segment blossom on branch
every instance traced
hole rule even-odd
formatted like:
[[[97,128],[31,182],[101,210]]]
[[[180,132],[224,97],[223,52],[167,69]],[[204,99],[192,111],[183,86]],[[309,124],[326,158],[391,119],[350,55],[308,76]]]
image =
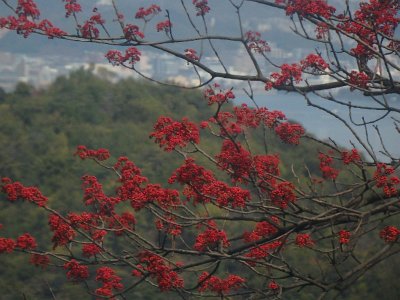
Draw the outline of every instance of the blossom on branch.
[[[194,123],[190,122],[187,118],[183,118],[181,122],[175,121],[171,118],[162,116],[158,120],[154,127],[154,131],[150,135],[151,138],[155,138],[155,142],[162,148],[166,151],[169,152],[173,150],[177,147],[185,147],[189,143],[193,143],[198,144],[200,139],[198,127]]]

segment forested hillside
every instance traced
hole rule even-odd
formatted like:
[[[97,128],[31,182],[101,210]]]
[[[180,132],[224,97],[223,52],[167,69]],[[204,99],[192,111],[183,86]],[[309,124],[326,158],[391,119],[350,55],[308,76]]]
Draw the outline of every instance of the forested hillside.
[[[78,145],[85,145],[91,148],[108,148],[115,157],[126,155],[138,165],[152,182],[167,185],[167,179],[183,160],[179,155],[168,155],[160,150],[148,137],[159,115],[166,115],[178,119],[186,116],[198,123],[211,117],[213,112],[199,92],[161,86],[146,82],[126,80],[114,84],[94,76],[89,72],[80,70],[67,77],[58,78],[56,82],[44,90],[36,90],[28,85],[20,83],[14,92],[0,97],[0,177],[9,177],[22,182],[26,185],[37,185],[50,200],[50,205],[62,211],[79,211],[82,205],[81,176],[88,173],[97,175],[100,180],[105,178],[112,177],[112,173],[90,162],[82,162],[78,157],[73,155]],[[52,266],[43,271],[29,265],[26,256],[2,256],[0,258],[0,289],[4,299],[51,299],[52,291],[57,299],[84,299],[86,293],[80,285],[66,284],[65,274],[52,272]],[[304,138],[299,146],[290,146],[279,141],[272,133],[267,137],[269,152],[279,153],[282,163],[281,171],[285,177],[295,179],[292,169],[299,178],[311,173],[319,177],[317,154],[321,146]],[[7,220],[13,220],[12,224],[19,224],[19,228],[2,227],[2,234],[8,236],[29,230],[35,232],[40,246],[49,245],[49,236],[47,232],[47,216],[26,203],[11,206],[2,198],[0,205],[0,223],[8,224]],[[399,295],[389,289],[399,271],[389,261],[383,266],[378,266],[381,271],[385,268],[390,269],[390,275],[380,272],[374,272],[379,276],[372,279],[366,279],[353,288],[351,299],[375,299],[370,291],[380,292],[378,285],[386,289],[388,297]],[[137,299],[166,299],[166,294],[159,296],[156,290],[141,294],[137,291],[131,296]],[[202,135],[202,147],[215,154],[219,151],[211,141],[210,136]],[[254,132],[249,135],[255,151],[262,151],[263,145],[257,142],[263,132]],[[154,224],[145,224],[150,227],[154,229]],[[119,243],[114,247],[122,247]],[[112,190],[112,185],[106,188]]]

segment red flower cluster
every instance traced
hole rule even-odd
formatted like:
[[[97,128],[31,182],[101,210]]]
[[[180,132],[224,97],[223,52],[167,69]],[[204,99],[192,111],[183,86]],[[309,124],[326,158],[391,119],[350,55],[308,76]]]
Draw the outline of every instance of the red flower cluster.
[[[72,15],[76,14],[77,12],[81,12],[81,6],[78,2],[77,4],[77,0],[62,0],[67,3],[65,5],[66,14],[66,18],[67,18]]]
[[[300,247],[312,247],[315,243],[311,238],[310,234],[297,234],[295,241],[296,245]]]
[[[281,72],[279,73],[275,72],[271,74],[271,80],[266,83],[265,90],[269,90],[273,87],[277,87],[291,84],[294,82],[298,83],[303,80],[302,79],[302,67],[298,64],[284,64],[280,66]]]
[[[172,289],[178,288],[182,288],[184,284],[183,279],[179,277],[178,273],[172,270],[166,263],[163,258],[159,256],[148,251],[143,251],[138,256],[140,264],[136,266],[142,272],[135,270],[131,273],[135,276],[140,276],[147,271],[151,277],[156,278],[159,287],[161,291],[168,291]]]
[[[16,243],[16,247],[21,249],[30,250],[35,249],[37,246],[36,240],[28,233],[25,233],[17,238]]]
[[[212,104],[216,103],[220,105],[226,102],[230,99],[234,99],[235,97],[234,93],[233,93],[232,89],[226,90],[221,89],[219,84],[216,83],[204,90],[203,94],[204,96],[208,101],[208,105],[212,105]]]
[[[225,207],[229,205],[233,208],[238,208],[236,207],[244,208],[249,200],[251,196],[249,191],[236,186],[230,187],[225,183],[221,181],[214,181],[207,185],[203,186],[202,193],[212,198],[215,198],[218,205]]]
[[[99,13],[97,13],[92,16],[91,16],[89,20],[85,21],[84,25],[80,27],[80,31],[82,35],[82,37],[90,39],[96,39],[98,38],[100,33],[98,27],[97,29],[96,25],[102,25],[106,22],[105,21],[101,16]]]
[[[400,7],[400,3],[397,1],[390,1],[370,0],[369,3],[361,2],[359,10],[355,11],[354,18],[349,18],[343,17],[341,22],[337,27],[349,34],[356,35],[363,43],[359,42],[355,48],[351,49],[351,53],[355,56],[364,57],[371,59],[374,53],[373,49],[374,45],[378,43],[377,37],[377,33],[381,34],[389,40],[394,37],[395,31],[400,21],[398,14]]]
[[[254,230],[250,233],[246,232],[244,233],[243,237],[246,242],[254,242],[259,240],[263,237],[267,237],[276,233],[277,233],[278,229],[274,225],[269,222],[265,221],[264,221],[257,223]]]
[[[291,182],[283,181],[285,182],[276,183],[272,183],[272,189],[269,193],[269,196],[272,203],[276,206],[280,207],[281,209],[285,209],[287,208],[289,203],[291,202],[295,202],[297,198],[294,192],[294,186]]]
[[[348,244],[350,242],[350,238],[351,236],[350,232],[346,230],[340,230],[338,234],[339,234],[339,243],[342,244]]]
[[[74,259],[70,259],[72,260],[64,264],[64,269],[67,270],[67,277],[68,279],[78,281],[87,279],[89,276],[89,271],[87,266],[83,265],[82,265],[77,261]]]
[[[197,51],[191,48],[187,48],[189,49],[185,49],[185,54],[184,52],[185,57],[189,59],[190,60],[197,61],[199,60],[199,56],[197,55]]]
[[[33,0],[18,0],[18,4],[16,9],[16,13],[20,16],[23,16],[30,17],[33,19],[38,19],[40,15],[40,12],[36,4]]]
[[[366,74],[363,72],[352,71],[350,74],[348,81],[349,84],[351,85],[350,90],[354,90],[356,87],[359,88],[366,89],[367,87],[367,85],[370,81],[370,77]]]
[[[270,290],[275,291],[279,290],[280,288],[279,284],[278,284],[273,280],[269,282],[268,287]]]
[[[51,39],[55,37],[60,37],[66,35],[67,33],[62,30],[61,29],[54,26],[49,20],[45,19],[38,24],[38,29],[42,31],[47,35],[49,39]]]
[[[54,243],[53,248],[54,249],[59,246],[61,246],[65,245],[71,241],[75,236],[76,234],[72,227],[68,224],[61,218],[58,215],[52,214],[49,217],[49,221],[48,221],[50,228],[54,233],[53,232],[52,242]]]
[[[13,239],[9,238],[0,237],[0,254],[5,252],[10,253],[14,250],[15,246],[15,241]]]
[[[383,191],[386,197],[392,197],[397,195],[399,191],[396,187],[400,185],[400,180],[398,176],[392,175],[395,171],[393,167],[382,163],[378,163],[380,164],[377,164],[377,169],[374,174],[374,178],[376,181],[376,186],[383,189]]]
[[[246,257],[254,259],[263,259],[267,257],[272,253],[282,246],[282,242],[280,241],[275,241],[267,243],[251,248],[249,252],[250,253],[245,254]],[[255,263],[250,262],[251,265],[255,265]]]
[[[91,159],[95,159],[99,161],[103,161],[108,159],[110,156],[109,150],[102,148],[101,148],[97,150],[88,149],[86,146],[80,145],[79,147],[78,145],[76,152],[73,154],[78,156],[82,159],[91,158]]]
[[[93,243],[88,243],[90,244],[84,244],[82,248],[82,250],[83,256],[88,257],[88,258],[96,255],[100,253],[101,253],[102,249],[97,245]]]
[[[108,218],[107,219],[107,224],[108,228],[113,229],[114,233],[114,234],[118,236],[123,234],[124,230],[127,230],[134,231],[135,229],[136,220],[133,214],[129,212],[125,212],[120,215],[116,214],[114,214]]]
[[[156,15],[161,12],[161,8],[157,5],[153,4],[147,8],[141,7],[138,10],[135,15],[135,18],[140,19],[142,19],[147,22],[148,21]]]
[[[309,54],[305,59],[300,62],[303,71],[306,70],[308,70],[312,72],[316,72],[323,71],[329,67],[329,66],[321,56],[317,54]]]
[[[323,178],[327,179],[331,179],[335,180],[339,174],[339,170],[333,168],[332,166],[333,162],[333,158],[330,156],[323,153],[319,153],[320,165],[320,169],[322,172],[322,174]]]
[[[330,18],[334,14],[336,10],[335,8],[327,4],[326,0],[275,0],[277,4],[286,3],[286,14],[291,16],[296,13],[300,16],[303,17],[310,15],[314,15],[326,18]]]
[[[20,182],[13,182],[8,178],[2,178],[2,184],[1,188],[3,193],[7,194],[7,199],[10,201],[15,201],[18,199],[26,200],[27,201],[32,202],[42,207],[46,205],[48,198],[42,195],[39,189],[35,187],[27,187],[23,186]]]
[[[399,234],[400,236],[400,231],[397,227],[393,226],[386,226],[385,228],[380,231],[380,237],[387,243],[392,243],[397,241]]]
[[[204,251],[208,248],[214,248],[220,246],[225,247],[223,248],[229,247],[230,244],[227,238],[226,232],[222,230],[218,230],[216,225],[214,221],[209,221],[208,223],[208,227],[204,232],[199,234],[196,239],[196,241],[193,248],[198,251]]]
[[[0,18],[0,29],[5,28],[7,29],[16,31],[17,34],[23,35],[25,39],[26,38],[36,29],[37,29],[37,24],[30,20],[24,15],[22,15],[17,18],[13,16],[3,17]]]
[[[274,176],[278,176],[280,175],[279,164],[280,160],[278,155],[258,155],[254,157],[253,162],[257,175],[260,181],[260,183],[275,181]]]
[[[73,227],[82,229],[86,231],[90,231],[94,226],[100,225],[99,222],[99,216],[95,214],[86,212],[82,212],[81,214],[73,213],[69,213],[67,217],[69,224]]]
[[[182,184],[186,184],[186,186],[183,193],[188,199],[193,198],[195,204],[198,203],[208,203],[211,199],[215,199],[218,204],[222,206],[226,206],[230,204],[233,208],[238,207],[245,207],[246,202],[250,200],[250,192],[239,187],[229,187],[226,183],[216,180],[212,172],[207,170],[200,166],[196,165],[192,158],[188,158],[183,165],[176,170],[169,179],[170,184],[177,182]]]
[[[91,206],[95,208],[98,214],[103,216],[107,216],[114,212],[115,205],[120,202],[120,197],[109,197],[105,195],[101,184],[100,184],[95,176],[86,175],[82,177],[82,182],[83,180],[82,186],[84,193],[83,199],[86,206]]]
[[[261,39],[261,35],[259,32],[249,31],[245,33],[245,37],[248,48],[253,51],[257,53],[263,53],[271,51],[270,47],[266,41]]]
[[[128,41],[135,41],[139,38],[138,37],[142,39],[144,38],[144,34],[141,30],[140,32],[138,25],[128,24],[123,28],[123,32],[125,37]]]
[[[208,0],[192,0],[193,3],[195,7],[197,12],[196,15],[199,16],[203,16],[209,12],[210,11],[210,7],[208,5]]]
[[[228,293],[232,290],[236,290],[240,289],[245,281],[245,279],[237,275],[229,275],[226,279],[222,279],[216,276],[211,275],[207,272],[203,272],[200,276],[198,281],[199,283],[199,292],[207,291],[207,290],[218,293],[219,295],[223,295]]]
[[[357,163],[361,162],[361,157],[357,149],[353,149],[350,151],[343,151],[342,154],[342,159],[344,164],[347,165],[351,163]]]
[[[135,63],[140,61],[141,52],[135,47],[130,47],[125,51],[125,55],[122,55],[121,51],[115,50],[111,50],[107,52],[105,56],[112,65],[117,66],[123,64],[127,62],[132,65],[136,64]]]
[[[149,200],[145,196],[142,185],[149,180],[145,177],[141,176],[141,172],[139,168],[132,162],[126,157],[120,157],[114,167],[120,174],[120,179],[121,185],[117,189],[117,194],[121,201],[125,201],[129,200],[132,206],[135,210],[139,210],[144,207]]]
[[[248,127],[251,128],[256,128],[262,124],[263,124],[269,128],[274,129],[275,132],[284,142],[292,144],[298,144],[300,137],[304,134],[304,130],[302,126],[298,124],[293,124],[286,121],[286,116],[280,111],[270,111],[266,108],[250,108],[245,104],[240,105],[242,106],[234,107],[233,113],[227,112],[219,112],[216,116],[209,119],[209,122],[220,125],[221,126],[220,133],[221,136],[227,136],[227,134],[234,136],[243,132],[244,128]]]
[[[251,155],[248,151],[243,148],[239,142],[234,143],[230,140],[224,140],[220,154],[216,155],[217,160],[220,168],[224,170],[230,170],[234,172],[231,175],[233,182],[242,182],[248,178],[251,171],[252,164],[252,160]]]
[[[155,138],[155,142],[162,148],[166,151],[169,152],[173,150],[178,146],[181,147],[185,147],[189,142],[193,143],[198,144],[200,139],[199,130],[195,124],[191,122],[186,118],[183,118],[181,122],[174,120],[168,117],[161,116],[158,120],[154,127],[154,131],[150,135],[151,138]]]
[[[315,30],[316,34],[316,38],[320,40],[326,39],[328,37],[329,27],[326,23],[322,22],[318,22]]]
[[[32,254],[30,259],[30,263],[37,267],[46,268],[47,266],[50,262],[50,260],[48,256],[43,254]]]
[[[156,26],[157,32],[163,31],[167,33],[168,33],[172,26],[172,22],[171,24],[170,20],[164,20],[166,21],[159,22]]]
[[[162,230],[169,234],[173,236],[177,236],[181,234],[182,232],[182,226],[176,223],[176,218],[172,216],[166,216],[168,217],[164,217],[164,219],[159,219],[155,222],[156,226],[156,228],[160,231]]]
[[[123,289],[123,286],[121,282],[121,278],[115,274],[114,270],[108,267],[102,267],[96,270],[96,281],[102,282],[103,286],[95,290],[96,295],[108,297],[112,297],[113,293],[113,290],[119,290]]]
[[[299,143],[300,138],[304,135],[305,131],[303,127],[299,124],[293,124],[286,122],[282,123],[281,123],[275,127],[275,133],[280,137],[282,141],[289,144],[298,145]]]

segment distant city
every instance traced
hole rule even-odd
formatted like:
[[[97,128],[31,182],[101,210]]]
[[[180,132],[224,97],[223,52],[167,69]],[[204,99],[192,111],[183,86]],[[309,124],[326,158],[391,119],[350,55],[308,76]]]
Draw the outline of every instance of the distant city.
[[[116,81],[126,78],[138,78],[141,76],[132,70],[119,66],[114,66],[107,62],[103,52],[85,51],[80,57],[60,55],[38,56],[0,51],[0,87],[8,92],[12,91],[19,82],[27,83],[37,88],[42,88],[47,86],[53,82],[57,77],[66,75],[73,71],[81,68],[92,71],[97,75],[111,81]],[[164,53],[157,53],[149,51],[145,51],[141,56],[141,60],[135,67],[145,76],[157,80],[165,82],[172,82],[184,86],[195,86],[200,82],[198,77],[207,78],[207,74],[199,69],[197,74],[191,65]],[[251,71],[251,64],[244,64],[243,59],[244,55],[240,51],[236,51],[230,55],[228,71],[232,73],[240,74]],[[269,56],[276,59],[295,58],[301,58],[303,54],[300,48],[297,52],[288,52],[281,49],[274,49]],[[215,57],[203,57],[202,62],[214,70],[219,71],[223,71],[222,66]],[[242,84],[244,83],[231,81],[230,85]]]

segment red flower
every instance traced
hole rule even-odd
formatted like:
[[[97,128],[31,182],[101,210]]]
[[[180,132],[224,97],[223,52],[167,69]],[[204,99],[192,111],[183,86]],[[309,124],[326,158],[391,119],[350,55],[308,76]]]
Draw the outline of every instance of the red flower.
[[[132,65],[139,61],[140,61],[141,52],[136,48],[135,47],[131,47],[126,50],[125,55],[123,55],[120,51],[116,50],[109,50],[106,54],[105,56],[112,65],[117,66],[123,64],[127,62]]]
[[[16,243],[16,247],[22,249],[31,250],[37,247],[37,245],[36,241],[30,234],[26,233],[17,238]]]
[[[54,26],[53,25],[51,22],[46,19],[42,21],[41,21],[38,26],[38,29],[42,30],[48,37],[50,39],[54,38],[55,37],[60,37],[67,34],[67,33],[62,30],[61,29]]]
[[[293,124],[286,122],[285,123],[281,123],[275,127],[275,133],[280,137],[282,141],[289,144],[298,145],[300,140],[301,136],[303,136],[305,132],[303,127],[299,124]]]
[[[64,264],[64,269],[69,271],[67,273],[67,278],[70,279],[77,281],[87,279],[89,276],[89,271],[87,266],[82,265],[74,259],[70,259],[72,260]]]
[[[388,165],[382,163],[378,163],[377,165],[377,169],[374,174],[374,178],[376,181],[376,186],[382,188],[385,196],[387,197],[391,197],[396,196],[399,192],[397,188],[395,187],[400,185],[400,180],[398,176],[392,175],[394,172],[394,168],[391,166],[386,166]]]
[[[397,241],[399,234],[400,236],[400,231],[397,227],[393,226],[386,226],[385,228],[380,231],[380,237],[387,243],[392,243]]]
[[[292,183],[288,182],[280,182],[282,183],[274,184],[272,185],[272,189],[269,193],[269,196],[273,204],[283,209],[287,208],[289,203],[292,202],[296,201],[296,196],[294,192],[294,186]]]
[[[315,243],[311,238],[310,234],[297,234],[295,241],[296,245],[300,247],[312,247]]]
[[[314,72],[323,71],[329,67],[329,66],[321,56],[317,54],[309,54],[305,59],[300,62],[301,65],[303,70],[309,70],[312,72]]]
[[[276,291],[280,289],[279,283],[278,285],[274,280],[273,280],[269,282],[268,287],[270,289],[273,291]]]
[[[350,74],[348,81],[351,86],[350,89],[353,90],[357,87],[360,88],[365,89],[367,88],[367,84],[370,82],[370,78],[366,73],[362,72],[352,71]]]
[[[167,33],[168,33],[172,26],[172,22],[171,24],[170,20],[164,20],[166,21],[160,22],[156,25],[157,32],[164,31]]]
[[[91,243],[87,244],[84,244],[82,248],[83,256],[87,257],[91,257],[96,255],[100,253],[101,253],[102,250],[98,245]]]
[[[132,41],[137,40],[138,37],[142,39],[144,38],[144,33],[140,31],[138,26],[132,24],[128,24],[123,28],[123,32],[125,37],[128,41]]]
[[[288,15],[292,15],[296,13],[302,17],[309,15],[314,15],[323,17],[327,19],[331,17],[336,10],[335,8],[327,4],[325,0],[287,0],[286,13]],[[276,0],[279,4],[283,0]]]
[[[181,122],[175,121],[168,117],[164,117],[162,115],[154,126],[154,131],[150,135],[151,138],[155,138],[155,142],[162,148],[166,151],[169,152],[173,150],[178,146],[180,147],[184,147],[191,142],[197,144],[199,143],[200,136],[199,135],[199,131],[196,125],[188,120],[187,118],[183,118]]]
[[[267,237],[271,235],[276,233],[278,230],[276,227],[269,222],[265,221],[263,221],[256,224],[255,228],[251,233],[245,232],[243,237],[246,242],[254,242],[259,240],[263,237]]]
[[[200,276],[198,280],[199,284],[199,292],[207,291],[207,290],[218,293],[220,295],[226,294],[231,290],[236,290],[240,289],[245,281],[245,279],[237,275],[229,275],[226,279],[222,279],[216,276],[211,275],[207,272],[203,272]]]
[[[209,12],[210,11],[210,7],[208,5],[208,0],[192,0],[193,3],[197,11],[197,16],[203,16]]]
[[[229,246],[230,244],[227,238],[226,232],[222,230],[218,230],[215,223],[211,222],[207,225],[211,227],[206,229],[203,233],[201,233],[197,236],[195,244],[193,248],[198,251],[204,251],[209,247],[213,248],[218,246],[220,245],[225,248]]]
[[[15,244],[15,241],[13,239],[0,237],[0,253],[4,253],[5,252],[10,253],[14,250],[16,242]]]
[[[32,19],[38,19],[40,15],[40,12],[36,5],[34,1],[30,0],[18,0],[18,4],[16,9],[16,13],[19,15],[22,15],[28,17],[32,17]]]
[[[279,157],[278,155],[259,155],[254,157],[253,161],[254,167],[257,173],[258,178],[262,182],[274,181],[274,176],[278,176],[280,175],[280,171],[278,167],[280,162]]]
[[[8,178],[2,178],[2,184],[3,182],[2,190],[7,196],[9,201],[16,201],[18,198],[32,202],[40,206],[45,206],[48,200],[47,197],[43,196],[39,189],[35,187],[24,187],[21,183],[17,182],[13,182]]]
[[[160,12],[161,12],[161,8],[157,5],[153,4],[147,8],[141,7],[138,10],[135,15],[135,18],[140,19],[144,19],[142,20],[148,21]]]
[[[86,146],[80,145],[79,147],[78,145],[76,152],[73,154],[78,156],[82,159],[90,158],[100,160],[98,161],[103,161],[108,159],[110,156],[109,150],[101,148],[97,150],[92,150],[87,148]]]
[[[54,233],[52,238],[52,242],[54,243],[53,249],[57,248],[56,247],[65,245],[71,241],[75,236],[76,234],[75,232],[70,225],[66,223],[63,219],[56,215],[52,213],[49,217],[49,221],[48,221],[50,228]]]
[[[234,143],[230,140],[224,140],[221,151],[219,155],[216,155],[216,158],[219,164],[219,167],[224,170],[230,170],[234,172],[231,175],[233,181],[237,181],[241,182],[248,178],[251,171],[252,161],[251,155],[248,151],[243,148],[239,142]]]
[[[182,288],[184,283],[182,278],[178,277],[180,276],[167,265],[163,258],[159,256],[148,251],[143,251],[138,255],[140,264],[137,268],[149,273],[151,277],[156,278],[159,287],[161,291],[168,291],[174,288]],[[135,276],[141,276],[138,271],[132,273]]]
[[[267,42],[266,41],[261,39],[261,35],[259,32],[249,31],[245,33],[245,36],[248,48],[253,51],[257,53],[263,53],[268,52],[271,50]]]
[[[232,89],[226,90],[221,89],[219,84],[216,83],[204,90],[203,94],[204,96],[208,101],[208,105],[211,105],[215,103],[220,104],[222,104],[229,101],[229,99],[234,99],[235,97],[234,93],[233,93]]]
[[[271,80],[273,84],[273,86],[277,87],[290,84],[293,82],[299,83],[302,79],[302,69],[300,65],[296,64],[288,65],[290,64],[284,64],[279,68],[281,69],[281,73],[275,73],[277,72],[271,74]]]
[[[78,2],[77,4],[77,0],[62,0],[66,2],[65,6],[66,14],[65,16],[68,18],[68,17],[77,13],[77,12],[81,12],[81,6]]]
[[[350,232],[346,230],[340,230],[338,234],[339,234],[339,243],[342,244],[348,244],[350,240],[350,236],[351,236]]]
[[[189,48],[185,50],[185,57],[186,57],[190,60],[197,61],[199,60],[199,56],[197,56],[197,54],[196,50]]]
[[[321,153],[319,154],[320,164],[320,169],[322,172],[322,176],[326,179],[331,179],[335,180],[339,174],[339,170],[333,168],[332,166],[333,162],[333,158],[330,156],[323,153]]]
[[[357,150],[358,149],[353,149],[349,152],[350,151],[343,151],[342,153],[342,157],[343,163],[347,165],[351,163],[356,163],[361,161],[361,159],[360,155]]]
[[[265,243],[261,245],[251,248],[249,252],[245,255],[246,257],[256,259],[263,259],[267,257],[272,253],[278,248],[282,246],[282,242],[280,241],[272,241],[274,242]],[[252,266],[256,264],[253,262],[249,262]]]
[[[30,263],[34,265],[35,266],[39,267],[46,268],[50,261],[49,257],[47,255],[41,254],[32,254],[31,256]]]
[[[123,289],[123,286],[121,282],[121,277],[115,275],[115,271],[112,269],[108,267],[102,267],[96,270],[96,281],[102,282],[103,286],[97,289],[96,289],[95,293],[98,295],[111,297],[113,294],[113,290],[119,290]]]

